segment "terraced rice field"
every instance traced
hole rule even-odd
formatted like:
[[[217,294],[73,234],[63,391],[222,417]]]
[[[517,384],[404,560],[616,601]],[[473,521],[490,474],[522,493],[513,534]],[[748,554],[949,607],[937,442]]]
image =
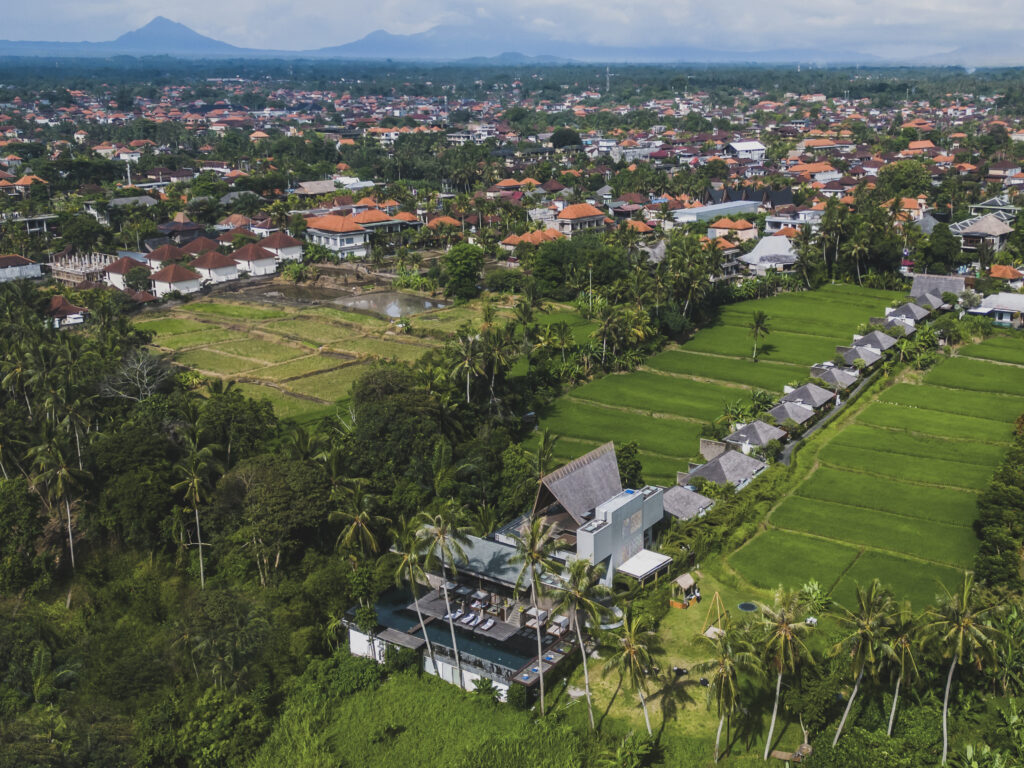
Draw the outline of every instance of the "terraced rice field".
[[[877,577],[920,607],[933,602],[942,585],[955,585],[962,570],[972,567],[978,544],[972,528],[978,493],[984,489],[1008,446],[1014,420],[1024,411],[1024,367],[1009,362],[1024,349],[1024,341],[999,337],[963,348],[964,353],[941,361],[918,383],[898,383],[883,390],[866,403],[857,403],[855,414],[837,429],[824,432],[816,446],[808,446],[811,471],[797,487],[773,509],[768,518],[769,527],[729,557],[730,565],[755,586],[798,586],[813,577],[832,590],[835,600],[852,600],[855,585]],[[781,564],[779,552],[807,559],[807,567]]]
[[[394,359],[411,363],[442,342],[431,338],[385,335],[389,322],[383,319],[326,306],[302,308],[279,308],[233,299],[212,298],[191,302],[168,312],[140,317],[136,326],[154,333],[153,346],[177,362],[209,376],[236,379],[246,394],[271,400],[280,418],[309,419],[332,411],[336,403],[347,398],[355,381],[373,359]],[[480,316],[480,307],[458,307],[458,322]],[[456,319],[445,316],[452,309],[434,311],[439,326],[457,325]]]
[[[687,468],[688,461],[697,458],[701,425],[718,418],[727,403],[748,400],[756,388],[780,395],[785,385],[806,382],[810,365],[834,358],[836,345],[849,343],[853,332],[897,297],[894,293],[843,286],[827,286],[817,291],[785,295],[726,306],[717,325],[701,330],[684,345],[672,347],[653,357],[637,372],[606,376],[577,388],[557,402],[551,413],[542,416],[541,425],[564,438],[557,449],[571,459],[597,444],[612,440],[618,442],[634,440],[639,444],[647,482],[674,484],[676,472]],[[760,346],[759,363],[751,360],[752,346],[748,325],[755,309],[768,312],[772,332]]]

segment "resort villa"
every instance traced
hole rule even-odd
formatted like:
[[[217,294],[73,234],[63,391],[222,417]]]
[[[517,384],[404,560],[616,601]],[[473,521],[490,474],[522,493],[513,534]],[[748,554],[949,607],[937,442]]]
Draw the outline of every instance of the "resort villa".
[[[538,624],[543,631],[543,672],[553,669],[574,650],[570,617],[554,614],[550,594],[541,594],[534,609],[529,578],[520,579],[521,565],[515,561],[517,536],[535,515],[543,517],[546,525],[554,525],[558,549],[554,558],[562,565],[581,557],[606,568],[604,583],[609,584],[617,571],[643,582],[668,569],[672,559],[649,549],[655,527],[664,519],[663,488],[648,486],[638,490],[622,489],[614,447],[610,442],[542,478],[532,512],[509,523],[488,539],[472,536],[464,548],[466,557],[442,572],[428,573],[426,587],[418,590],[420,611],[437,661],[436,670],[427,652],[423,652],[423,670],[454,684],[460,684],[448,619],[449,604],[452,612],[463,673],[463,687],[472,691],[476,679],[490,679],[504,698],[511,684],[534,688],[539,678],[536,638]],[[351,653],[383,660],[387,646],[422,651],[426,644],[410,590],[398,589],[386,593],[376,604],[378,626],[372,633],[356,624],[353,612],[346,618]],[[547,592],[559,589],[557,577],[545,575],[542,579]]]

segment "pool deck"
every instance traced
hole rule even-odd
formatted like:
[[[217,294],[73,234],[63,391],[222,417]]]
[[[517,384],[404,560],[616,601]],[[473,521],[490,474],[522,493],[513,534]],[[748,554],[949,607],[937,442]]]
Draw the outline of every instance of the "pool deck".
[[[506,641],[520,631],[520,628],[512,624],[502,621],[491,615],[496,622],[491,628],[485,631],[478,627],[469,627],[456,621],[455,625],[457,629],[466,632],[470,632],[502,642]],[[419,600],[419,607],[422,614],[426,617],[447,623],[446,619],[447,611],[443,593],[439,589],[435,589]],[[411,604],[406,608],[410,611],[415,612],[415,604]],[[452,599],[453,607],[456,601]],[[418,621],[414,626],[418,628]]]

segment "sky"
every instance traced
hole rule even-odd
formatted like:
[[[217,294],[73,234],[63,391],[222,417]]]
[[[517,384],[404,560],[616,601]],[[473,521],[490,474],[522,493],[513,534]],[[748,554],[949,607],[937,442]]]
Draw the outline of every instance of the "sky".
[[[836,47],[890,57],[917,56],[984,42],[1014,44],[1024,30],[1024,4],[1017,0],[988,0],[982,4],[941,0],[732,0],[725,3],[691,0],[499,0],[378,0],[367,2],[345,0],[173,0],[40,0],[18,4],[17,13],[7,14],[0,37],[12,40],[104,41],[141,26],[160,14],[206,35],[238,46],[302,50],[347,43],[380,28],[399,35],[418,32],[443,24],[467,25],[469,34],[481,25],[508,31],[510,51],[520,35],[531,33],[608,45],[687,45],[734,50]]]

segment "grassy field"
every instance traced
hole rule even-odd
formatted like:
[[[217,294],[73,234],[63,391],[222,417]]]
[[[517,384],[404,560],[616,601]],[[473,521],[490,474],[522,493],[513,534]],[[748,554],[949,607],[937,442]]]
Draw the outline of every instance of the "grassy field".
[[[153,347],[177,363],[200,371],[209,376],[240,379],[242,390],[254,397],[264,397],[272,403],[279,418],[304,422],[334,412],[337,403],[348,398],[352,385],[373,359],[396,359],[410,364],[443,341],[437,339],[387,334],[390,323],[386,319],[329,306],[291,307],[270,306],[234,297],[200,299],[172,309],[144,313],[135,321],[138,327],[154,333]],[[479,325],[483,309],[482,300],[459,306],[432,311],[430,321],[442,336],[467,321]],[[567,308],[556,309],[575,325],[584,321]],[[499,309],[498,317],[511,317],[509,310]],[[412,318],[416,326],[425,315]]]
[[[748,581],[756,587],[771,589],[781,585],[787,588],[797,588],[813,578],[827,588],[835,584],[847,567],[852,564],[858,553],[856,548],[839,542],[776,530],[768,530],[747,543],[729,557],[729,563]]]
[[[726,404],[737,400],[748,401],[753,388],[763,389],[778,395],[786,384],[806,382],[810,364],[833,359],[836,345],[848,343],[857,327],[884,310],[897,294],[840,286],[827,286],[817,291],[783,295],[723,307],[719,323],[699,331],[683,346],[674,345],[649,359],[640,371],[606,376],[577,388],[557,402],[552,414],[543,415],[540,424],[557,434],[594,443],[635,440],[639,445],[646,478],[668,483],[697,455],[700,426],[720,416]],[[752,344],[747,325],[756,309],[768,312],[772,331],[761,347],[760,363],[751,360]],[[545,317],[552,322],[570,321],[572,314],[555,308]]]
[[[987,360],[1003,362],[1019,365],[1024,365],[1024,336],[1019,335],[1013,336],[999,336],[988,339],[979,344],[967,345],[959,351],[959,355]]]
[[[972,357],[953,356],[940,361],[928,374],[881,389],[855,405],[850,416],[813,438],[800,455],[801,464],[809,468],[799,485],[768,514],[768,529],[728,558],[730,565],[754,586],[766,586],[777,572],[788,576],[790,586],[814,576],[833,589],[833,597],[842,602],[852,599],[855,583],[877,578],[890,585],[899,597],[913,600],[920,607],[931,602],[943,585],[955,583],[961,570],[972,568],[978,545],[973,529],[978,493],[986,487],[1008,444],[1014,419],[1024,410],[1024,374],[1017,368],[988,360],[1013,355],[1002,336],[966,348]],[[829,580],[822,580],[823,566],[800,551],[824,542],[853,550],[855,558],[844,555],[826,570]],[[779,563],[787,557],[808,560],[807,568]]]

